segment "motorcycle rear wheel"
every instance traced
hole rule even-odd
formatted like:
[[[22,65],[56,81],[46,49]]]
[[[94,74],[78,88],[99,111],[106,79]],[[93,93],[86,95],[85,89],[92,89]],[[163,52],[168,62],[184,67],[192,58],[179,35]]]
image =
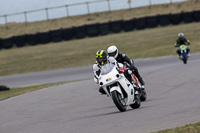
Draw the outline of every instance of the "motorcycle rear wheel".
[[[145,89],[143,90],[141,90],[141,94],[140,99],[142,101],[146,101],[147,97],[147,95]]]
[[[127,109],[126,103],[124,99],[122,99],[121,94],[120,95],[117,91],[113,91],[112,93],[111,91],[111,94],[113,101],[118,109],[120,109],[118,110],[122,112],[126,111],[126,107]]]
[[[131,104],[130,107],[134,109],[139,108],[141,106],[141,102],[140,97],[141,96],[137,95],[135,97],[135,103]]]

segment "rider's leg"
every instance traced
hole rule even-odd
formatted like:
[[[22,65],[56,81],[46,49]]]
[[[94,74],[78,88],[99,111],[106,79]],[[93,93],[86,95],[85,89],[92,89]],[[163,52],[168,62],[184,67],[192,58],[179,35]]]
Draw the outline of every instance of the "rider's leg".
[[[190,49],[188,47],[186,50],[189,57],[190,53],[189,55]]]
[[[146,85],[145,84],[145,83],[142,78],[140,74],[139,73],[138,69],[134,66],[131,66],[130,68],[133,72],[133,73],[138,79],[142,86]]]
[[[181,58],[181,53],[180,49],[176,49],[178,50],[176,51],[179,56],[180,60]]]
[[[125,70],[124,73],[125,77],[129,80],[129,82],[133,84],[133,80],[131,76],[132,75],[128,73],[128,70]]]

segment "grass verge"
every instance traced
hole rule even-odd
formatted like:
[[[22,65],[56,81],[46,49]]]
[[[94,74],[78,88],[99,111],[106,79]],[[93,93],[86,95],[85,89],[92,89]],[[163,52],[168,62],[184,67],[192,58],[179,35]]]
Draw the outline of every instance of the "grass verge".
[[[200,131],[200,122],[197,122],[197,123],[185,125],[186,126],[177,127],[173,129],[162,130],[157,132],[151,132],[154,133],[199,133]]]
[[[17,88],[13,88],[7,91],[0,91],[0,101],[3,100],[16,96],[20,95],[34,91],[42,89],[53,86],[60,85],[66,83],[70,83],[68,82],[61,82],[57,83],[53,83],[38,85],[33,86],[29,86]]]

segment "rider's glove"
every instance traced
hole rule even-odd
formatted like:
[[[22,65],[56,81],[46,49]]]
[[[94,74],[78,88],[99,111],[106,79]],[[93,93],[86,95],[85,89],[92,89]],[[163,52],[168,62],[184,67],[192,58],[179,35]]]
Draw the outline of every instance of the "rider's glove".
[[[124,69],[121,67],[120,66],[119,71],[120,75],[122,73],[124,73]]]

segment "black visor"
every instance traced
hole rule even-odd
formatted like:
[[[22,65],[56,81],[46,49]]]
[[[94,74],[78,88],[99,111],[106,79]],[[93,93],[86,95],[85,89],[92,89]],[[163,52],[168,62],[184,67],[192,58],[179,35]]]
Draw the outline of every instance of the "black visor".
[[[108,53],[109,56],[114,57],[116,55],[117,51],[110,53]]]

